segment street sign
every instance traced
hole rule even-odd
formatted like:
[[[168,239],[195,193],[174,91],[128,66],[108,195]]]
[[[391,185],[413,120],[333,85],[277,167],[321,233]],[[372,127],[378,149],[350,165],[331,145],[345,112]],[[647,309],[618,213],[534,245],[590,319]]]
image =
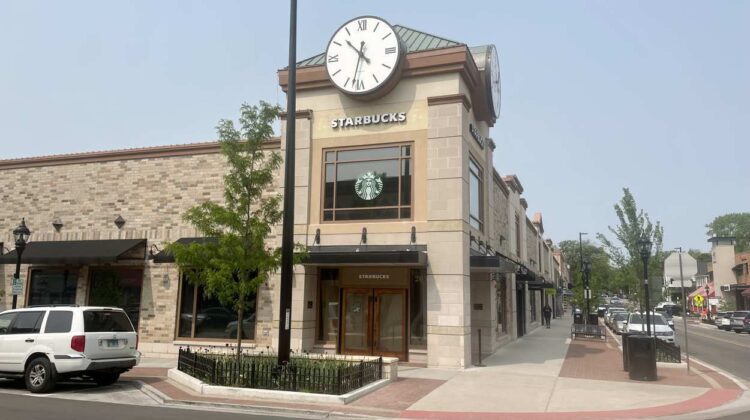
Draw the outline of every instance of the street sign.
[[[680,275],[680,253],[676,252],[672,252],[664,261],[664,278],[666,279],[668,287],[677,288],[681,288]],[[682,253],[681,257],[682,263],[682,277],[684,281],[685,287],[692,287],[691,279],[698,273],[697,262],[694,258],[687,253]]]
[[[704,297],[701,295],[695,295],[693,299],[694,303],[698,306],[702,306],[704,301]]]
[[[23,292],[23,279],[19,278],[17,278],[14,276],[12,280],[12,288],[11,286],[12,291],[12,295],[21,295]]]

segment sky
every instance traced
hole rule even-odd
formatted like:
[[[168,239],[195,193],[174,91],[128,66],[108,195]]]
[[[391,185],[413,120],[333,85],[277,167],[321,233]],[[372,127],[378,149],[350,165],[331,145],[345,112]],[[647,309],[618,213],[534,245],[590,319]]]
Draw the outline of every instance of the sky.
[[[502,88],[502,114],[490,134],[497,144],[494,162],[499,174],[517,174],[524,188],[530,215],[540,210],[544,217],[545,236],[557,242],[578,237],[578,232],[605,233],[618,222],[613,207],[628,186],[640,207],[665,227],[664,247],[708,249],[705,225],[718,215],[750,210],[750,125],[750,53],[750,1],[475,1],[470,2],[381,0],[377,2],[300,0],[298,10],[298,59],[322,53],[332,33],[347,19],[368,14],[469,45],[496,44],[499,53]],[[275,72],[288,64],[289,1],[68,1],[0,0],[0,159],[206,141],[216,139],[215,125],[221,118],[236,118],[240,104],[264,101],[285,105]]]

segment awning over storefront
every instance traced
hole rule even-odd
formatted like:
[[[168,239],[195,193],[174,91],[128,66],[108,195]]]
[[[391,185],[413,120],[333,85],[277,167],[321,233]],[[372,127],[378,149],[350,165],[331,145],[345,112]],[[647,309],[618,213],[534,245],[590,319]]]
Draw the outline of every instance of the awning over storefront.
[[[700,295],[706,297],[705,291],[704,288],[706,286],[699,286],[692,292],[688,295],[687,299],[688,299],[692,300],[695,296]],[[712,282],[708,283],[709,288],[709,292],[708,297],[715,297],[714,284],[715,283]]]
[[[499,254],[490,256],[478,255],[470,255],[470,267],[471,271],[502,273],[510,274],[515,273],[519,267],[518,263],[502,255]]]
[[[153,263],[174,263],[175,261],[174,257],[168,250],[164,249],[159,252],[153,256]],[[216,242],[216,238],[210,237],[188,237],[186,238],[179,238],[176,242],[181,244],[188,245],[195,243]]]
[[[531,290],[556,289],[555,288],[555,286],[551,283],[550,283],[543,281],[529,281],[526,283],[530,291]]]
[[[77,264],[81,265],[103,263],[109,263],[126,260],[145,260],[146,254],[146,239],[120,239],[116,240],[89,240],[67,241],[52,241],[32,242],[28,243],[21,257],[21,264]],[[17,260],[17,254],[15,250],[0,257],[0,264],[15,264]]]
[[[524,282],[539,282],[544,281],[538,275],[531,270],[522,264],[520,264],[517,269],[516,274],[516,280]]]
[[[316,246],[309,249],[307,256],[301,264],[310,265],[386,265],[411,266],[425,266],[427,262],[426,245],[410,245],[406,246],[390,245],[380,245],[360,246],[353,245],[349,246]]]

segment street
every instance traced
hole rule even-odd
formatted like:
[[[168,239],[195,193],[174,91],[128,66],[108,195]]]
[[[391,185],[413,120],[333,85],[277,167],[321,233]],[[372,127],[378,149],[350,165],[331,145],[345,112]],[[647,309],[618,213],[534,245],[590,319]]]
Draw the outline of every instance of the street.
[[[738,334],[721,330],[712,325],[700,324],[688,324],[689,333],[688,344],[690,355],[715,366],[744,380],[750,382],[750,334]],[[682,319],[675,318],[675,327],[677,343],[684,352],[684,346],[683,335],[684,331]]]
[[[60,383],[53,394],[31,394],[21,385],[12,381],[0,379],[0,420],[22,420],[97,420],[104,417],[115,420],[137,420],[142,419],[183,420],[187,418],[209,418],[218,420],[257,419],[269,418],[270,414],[256,414],[219,408],[200,408],[192,407],[180,408],[164,406],[154,400],[127,381],[121,381],[111,386],[99,387],[91,383],[73,381]],[[299,418],[299,416],[289,417],[280,415],[273,418]]]

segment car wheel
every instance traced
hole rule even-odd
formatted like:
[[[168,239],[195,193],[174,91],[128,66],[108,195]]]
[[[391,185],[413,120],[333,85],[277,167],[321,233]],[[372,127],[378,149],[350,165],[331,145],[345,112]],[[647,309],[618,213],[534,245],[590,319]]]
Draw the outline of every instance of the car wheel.
[[[113,384],[119,379],[120,373],[98,373],[93,376],[94,381],[100,386],[105,386]]]
[[[50,392],[55,386],[57,374],[54,367],[46,357],[38,357],[30,362],[27,367],[24,376],[26,388],[33,393],[43,393]]]
[[[735,333],[741,333],[741,330],[734,330]]]

